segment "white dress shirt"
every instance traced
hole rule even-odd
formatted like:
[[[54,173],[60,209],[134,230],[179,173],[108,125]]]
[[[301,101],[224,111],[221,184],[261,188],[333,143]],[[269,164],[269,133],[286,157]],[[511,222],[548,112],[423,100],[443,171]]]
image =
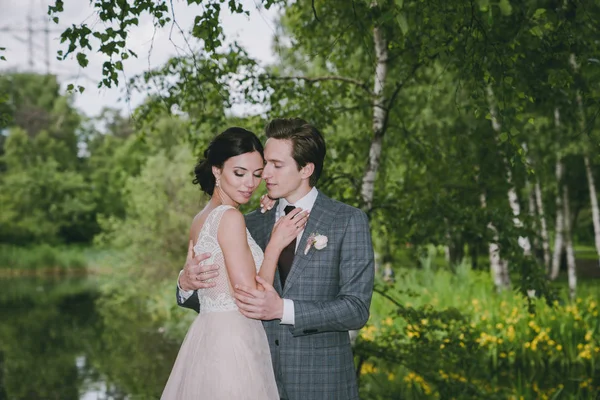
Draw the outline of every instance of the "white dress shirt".
[[[307,194],[292,205],[305,211],[311,211],[318,195],[318,190],[314,186]],[[280,323],[286,325],[295,325],[295,312],[293,300],[283,298],[283,314]],[[276,221],[280,218],[285,215],[285,207],[291,204],[287,200],[282,198],[279,202],[276,212]],[[296,252],[297,252],[301,237],[305,230],[301,230],[298,235],[296,242]]]
[[[302,198],[292,204],[285,199],[281,198],[275,211],[276,213],[276,222],[280,218],[285,215],[284,208],[290,204],[305,211],[311,211],[318,195],[318,190],[314,187]],[[295,313],[293,300],[283,298],[283,313],[280,324],[295,325]],[[194,292],[193,290],[185,291],[179,286],[179,279],[178,277],[177,284],[181,302],[186,301]],[[298,233],[296,244],[296,251],[297,251],[304,229]],[[179,272],[179,278],[180,277],[183,270]]]

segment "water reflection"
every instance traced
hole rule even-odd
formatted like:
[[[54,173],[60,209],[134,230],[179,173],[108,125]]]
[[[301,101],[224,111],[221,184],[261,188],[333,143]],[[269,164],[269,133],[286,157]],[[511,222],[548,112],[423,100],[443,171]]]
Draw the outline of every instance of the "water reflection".
[[[71,399],[154,399],[159,397],[177,352],[179,344],[166,341],[152,325],[143,309],[131,302],[117,306],[98,301],[97,281],[87,278],[51,280],[19,278],[0,281],[0,400]]]

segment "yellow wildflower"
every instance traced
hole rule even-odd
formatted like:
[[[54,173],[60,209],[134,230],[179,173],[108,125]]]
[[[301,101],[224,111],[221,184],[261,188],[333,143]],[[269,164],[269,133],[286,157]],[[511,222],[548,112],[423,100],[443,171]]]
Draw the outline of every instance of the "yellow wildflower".
[[[364,340],[369,341],[373,341],[375,336],[375,333],[377,329],[375,326],[371,325],[367,326],[360,330],[360,335]]]
[[[361,369],[360,374],[363,375],[376,373],[378,371],[376,367],[373,364],[366,362],[362,365]]]

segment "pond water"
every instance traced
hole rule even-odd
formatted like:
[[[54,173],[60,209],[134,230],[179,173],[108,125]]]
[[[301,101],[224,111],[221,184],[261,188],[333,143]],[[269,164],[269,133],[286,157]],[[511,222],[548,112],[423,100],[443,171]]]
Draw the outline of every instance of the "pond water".
[[[97,400],[104,399],[155,399],[159,397],[179,348],[179,343],[169,343],[149,322],[144,320],[135,304],[123,304],[116,315],[107,316],[98,301],[97,282],[93,278],[60,279],[56,280],[46,279],[15,278],[0,280],[0,400],[71,399]]]

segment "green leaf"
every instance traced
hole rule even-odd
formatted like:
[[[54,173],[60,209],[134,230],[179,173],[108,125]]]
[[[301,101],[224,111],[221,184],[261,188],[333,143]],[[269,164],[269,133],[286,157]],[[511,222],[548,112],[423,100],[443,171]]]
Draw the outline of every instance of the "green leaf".
[[[537,19],[538,18],[546,13],[546,9],[540,8],[536,10],[533,16],[533,19]]]
[[[398,8],[398,9],[402,9],[403,7],[404,0],[395,0],[395,3]]]
[[[87,56],[83,53],[77,53],[76,58],[78,62],[81,67],[85,68],[88,64]]]
[[[502,132],[501,134],[500,132],[499,138],[500,142],[504,143],[505,142],[508,140],[508,133],[506,132]]]
[[[74,87],[74,85],[72,84],[68,84],[67,88],[66,90],[70,92],[73,91]]]
[[[512,7],[509,1],[510,0],[500,0],[499,5],[500,10],[502,14],[506,16],[511,15],[512,11]]]
[[[78,86],[78,90],[81,94],[82,93],[85,91],[85,87],[81,86]]]
[[[541,28],[538,26],[533,26],[529,31],[533,36],[540,37],[540,38],[543,36],[543,32]]]
[[[401,30],[404,35],[406,35],[409,29],[409,26],[406,18],[404,14],[405,13],[398,13],[397,17],[396,18]]]

